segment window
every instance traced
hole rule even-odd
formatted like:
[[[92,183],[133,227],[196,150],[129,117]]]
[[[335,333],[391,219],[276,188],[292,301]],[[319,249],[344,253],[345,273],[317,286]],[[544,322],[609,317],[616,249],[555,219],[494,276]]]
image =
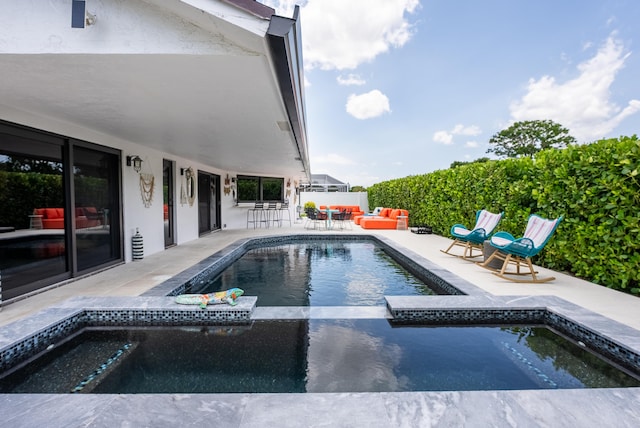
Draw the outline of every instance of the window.
[[[245,176],[237,176],[238,202],[272,201],[282,201],[284,193],[284,178]]]

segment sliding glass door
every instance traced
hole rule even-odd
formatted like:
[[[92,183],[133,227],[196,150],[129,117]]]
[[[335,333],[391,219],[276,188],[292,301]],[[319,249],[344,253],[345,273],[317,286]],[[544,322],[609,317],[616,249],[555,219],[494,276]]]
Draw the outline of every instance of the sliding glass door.
[[[68,278],[70,269],[67,254],[66,225],[64,214],[65,199],[64,186],[64,141],[58,138],[47,138],[30,132],[14,130],[0,125],[0,271],[2,283],[2,299],[7,300],[34,290],[52,281]]]
[[[163,208],[164,230],[164,238],[165,248],[175,245],[176,242],[175,237],[174,214],[174,190],[175,186],[174,179],[174,162],[166,159],[163,159]]]
[[[75,230],[75,246],[77,250],[77,270],[81,271],[116,260],[121,258],[119,222],[111,219],[119,219],[119,157],[115,154],[83,147],[74,147],[73,154],[73,171],[74,205],[73,209]]]
[[[220,229],[220,194],[219,190],[220,176],[200,171],[198,173],[198,203],[199,225],[199,233],[201,234]]]
[[[120,197],[120,156],[119,151],[20,126],[0,122],[0,272],[2,284],[2,300],[8,300],[58,282],[122,260]]]

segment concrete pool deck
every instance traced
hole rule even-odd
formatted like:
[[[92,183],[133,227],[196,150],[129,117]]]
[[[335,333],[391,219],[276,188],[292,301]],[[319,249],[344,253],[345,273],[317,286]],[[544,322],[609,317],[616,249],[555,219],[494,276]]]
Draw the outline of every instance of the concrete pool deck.
[[[636,426],[640,418],[640,390],[636,388],[625,389],[378,393],[308,394],[197,394],[81,396],[77,395],[1,395],[0,400],[3,420],[13,426],[174,426],[178,420],[181,426],[204,423],[226,427],[307,426],[543,426]],[[640,299],[559,273],[553,273],[557,280],[544,284],[519,284],[508,282],[469,262],[439,252],[450,243],[449,239],[434,235],[418,235],[403,230],[365,231],[356,226],[352,230],[331,232],[303,230],[301,223],[290,228],[235,230],[225,230],[147,257],[142,261],[121,265],[4,306],[0,312],[0,328],[47,308],[60,306],[71,297],[138,296],[237,240],[250,237],[302,233],[359,233],[384,237],[417,254],[495,296],[554,296],[640,331]]]

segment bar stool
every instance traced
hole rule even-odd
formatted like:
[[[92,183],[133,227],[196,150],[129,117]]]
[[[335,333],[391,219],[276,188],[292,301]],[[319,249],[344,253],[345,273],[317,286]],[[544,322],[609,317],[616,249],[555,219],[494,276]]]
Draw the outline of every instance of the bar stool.
[[[284,217],[285,212],[287,216],[287,221],[289,222],[289,226],[291,226],[291,220],[289,208],[289,201],[287,200],[280,204],[279,210],[279,223],[281,227],[283,221],[285,220]]]
[[[264,207],[264,202],[256,202],[253,208],[248,209],[247,214],[247,228],[249,228],[249,224],[252,223],[254,227],[254,229],[263,223],[265,223],[265,227],[268,227],[268,217],[266,211]]]
[[[273,202],[268,202],[266,209],[267,221],[267,227],[270,227],[270,225],[275,225],[278,221],[278,204],[279,203],[271,201]]]

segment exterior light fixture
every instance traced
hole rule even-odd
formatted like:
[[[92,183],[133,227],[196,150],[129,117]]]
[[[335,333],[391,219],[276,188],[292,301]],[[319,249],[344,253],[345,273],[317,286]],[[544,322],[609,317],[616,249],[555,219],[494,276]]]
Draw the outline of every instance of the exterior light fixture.
[[[132,166],[135,171],[139,173],[141,171],[142,165],[142,157],[141,159],[138,155],[134,155],[132,156],[127,156],[126,159],[126,165],[128,166]]]
[[[89,13],[86,9],[85,0],[72,0],[72,28],[85,28],[85,25],[88,26],[94,25],[96,22],[96,15]]]

